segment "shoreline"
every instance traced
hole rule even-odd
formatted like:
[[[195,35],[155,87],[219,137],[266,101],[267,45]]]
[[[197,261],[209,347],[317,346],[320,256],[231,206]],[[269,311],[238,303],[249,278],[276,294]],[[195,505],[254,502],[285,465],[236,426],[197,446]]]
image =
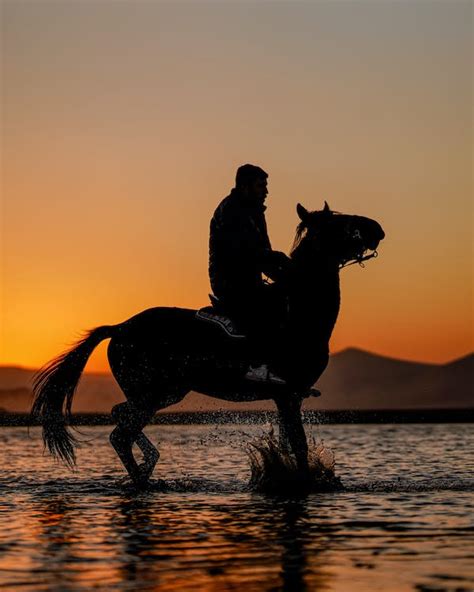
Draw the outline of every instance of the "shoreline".
[[[446,423],[474,423],[474,407],[465,409],[421,409],[399,410],[333,410],[303,411],[303,422],[311,424],[359,424]],[[251,424],[277,423],[277,411],[246,411],[224,410],[216,411],[163,412],[156,414],[149,425],[192,425],[220,423]],[[31,426],[40,425],[28,413],[0,412],[0,427]],[[72,417],[71,425],[116,425],[109,414],[95,413],[76,413]]]

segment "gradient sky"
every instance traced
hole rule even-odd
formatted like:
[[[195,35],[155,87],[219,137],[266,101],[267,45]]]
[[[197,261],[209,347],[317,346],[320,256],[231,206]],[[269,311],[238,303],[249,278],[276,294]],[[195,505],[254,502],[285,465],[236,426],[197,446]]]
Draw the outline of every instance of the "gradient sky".
[[[295,206],[299,200],[309,209],[319,209],[326,199],[335,210],[371,216],[381,222],[387,234],[378,258],[363,269],[354,266],[342,272],[342,309],[332,342],[333,352],[352,345],[390,356],[445,363],[472,350],[472,2],[446,1],[207,2],[2,0],[2,363],[36,367],[59,353],[85,329],[101,324],[114,324],[147,307],[165,305],[196,307],[208,303],[207,250],[209,220],[217,204],[231,189],[236,167],[250,161],[269,171],[268,227],[274,248],[289,251],[297,222]],[[87,370],[106,370],[105,345],[91,359]]]

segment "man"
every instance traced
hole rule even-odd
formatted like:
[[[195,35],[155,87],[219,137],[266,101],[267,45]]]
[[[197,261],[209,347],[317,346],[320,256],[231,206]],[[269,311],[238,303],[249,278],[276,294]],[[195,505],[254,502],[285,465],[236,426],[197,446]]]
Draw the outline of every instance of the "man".
[[[284,253],[272,250],[265,219],[268,174],[259,167],[246,163],[237,170],[235,185],[230,194],[219,205],[215,211],[210,224],[209,271],[212,291],[219,300],[219,306],[242,326],[246,328],[251,340],[261,348],[265,348],[267,354],[272,357],[271,350],[275,343],[278,308],[282,303],[274,287],[264,283],[262,273],[274,280],[278,279],[288,266],[289,259]],[[286,384],[281,378],[269,371],[267,364],[257,368],[251,368],[245,378],[249,380],[262,381],[278,384]]]

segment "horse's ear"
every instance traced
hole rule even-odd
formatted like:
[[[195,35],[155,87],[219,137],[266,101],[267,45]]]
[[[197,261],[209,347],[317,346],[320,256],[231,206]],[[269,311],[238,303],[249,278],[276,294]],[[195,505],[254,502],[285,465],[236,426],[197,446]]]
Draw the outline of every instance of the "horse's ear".
[[[297,209],[297,213],[302,222],[305,222],[308,218],[309,214],[307,210],[299,203],[298,202],[296,209]]]
[[[325,204],[323,210],[321,210],[325,213],[330,213],[331,211],[329,206],[326,200],[324,203]]]

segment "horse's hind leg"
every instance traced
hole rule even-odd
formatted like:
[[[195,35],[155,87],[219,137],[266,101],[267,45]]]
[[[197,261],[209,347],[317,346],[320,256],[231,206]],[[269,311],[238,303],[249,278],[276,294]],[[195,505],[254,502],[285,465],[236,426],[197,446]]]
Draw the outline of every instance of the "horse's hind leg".
[[[160,455],[158,450],[144,433],[140,431],[135,441],[143,454],[144,458],[143,463],[139,464],[138,467],[143,481],[148,481],[150,478],[159,459]]]
[[[117,422],[117,426],[110,435],[110,441],[112,445],[133,482],[138,485],[142,485],[147,482],[155,466],[158,459],[158,452],[148,439],[142,432],[142,430],[152,417],[155,409],[139,408],[127,402],[115,406],[112,410],[112,416]],[[134,458],[132,448],[135,441],[144,453],[145,458],[145,462],[139,466]]]

